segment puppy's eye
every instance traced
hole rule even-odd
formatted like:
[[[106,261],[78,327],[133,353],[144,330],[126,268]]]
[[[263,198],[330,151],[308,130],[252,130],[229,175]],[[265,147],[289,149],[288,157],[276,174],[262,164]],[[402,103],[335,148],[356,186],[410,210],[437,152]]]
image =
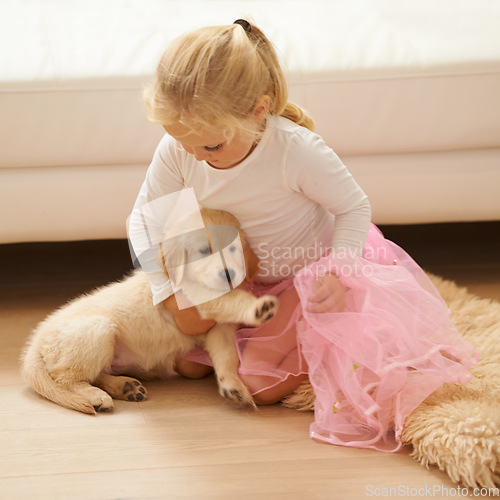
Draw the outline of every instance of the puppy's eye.
[[[207,245],[206,247],[202,247],[199,251],[201,254],[205,255],[209,255],[210,253],[210,249]]]

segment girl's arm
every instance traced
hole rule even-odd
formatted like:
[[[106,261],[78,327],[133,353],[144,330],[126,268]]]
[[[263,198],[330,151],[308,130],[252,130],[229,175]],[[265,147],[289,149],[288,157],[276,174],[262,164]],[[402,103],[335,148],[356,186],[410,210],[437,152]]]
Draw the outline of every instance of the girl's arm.
[[[335,225],[331,245],[332,251],[338,252],[343,251],[349,255],[356,256],[361,254],[369,230],[371,219],[371,209],[367,196],[336,154],[324,142],[321,137],[305,130],[296,135],[290,145],[286,159],[284,176],[287,180],[290,188],[301,193],[325,208],[335,216]]]
[[[157,305],[169,297],[173,292],[170,281],[164,273],[154,250],[154,246],[157,242],[155,238],[155,227],[154,220],[152,224],[145,220],[145,216],[153,211],[147,209],[143,210],[146,205],[167,195],[178,192],[184,188],[183,180],[179,165],[182,159],[173,139],[166,135],[161,141],[157,148],[135,203],[128,225],[128,236],[130,244],[139,260],[142,269],[148,277],[153,295],[153,304]],[[161,205],[154,210],[167,214],[171,212],[167,202],[165,206]]]
[[[287,164],[290,165],[287,177],[290,181],[291,186],[330,211],[336,217],[331,245],[331,251],[346,258],[347,264],[361,254],[371,224],[371,207],[366,195],[340,160],[318,135],[305,132],[291,147],[293,154],[288,156],[294,160]],[[310,305],[308,309],[312,312],[341,312],[345,307],[345,294],[343,286],[334,274],[319,277],[314,284],[313,293],[309,299]]]
[[[163,301],[163,304],[166,308],[173,316],[176,323],[181,332],[187,335],[197,335],[205,333],[216,324],[214,320],[203,320],[194,306],[180,310],[179,310],[175,296],[173,295]]]

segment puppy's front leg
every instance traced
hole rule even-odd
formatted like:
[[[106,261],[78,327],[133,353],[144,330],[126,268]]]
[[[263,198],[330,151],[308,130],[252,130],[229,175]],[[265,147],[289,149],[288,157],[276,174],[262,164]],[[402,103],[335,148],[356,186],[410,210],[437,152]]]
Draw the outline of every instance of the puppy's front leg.
[[[219,322],[225,322],[242,323],[249,326],[257,326],[271,319],[277,311],[279,302],[277,298],[273,296],[265,296],[258,298],[246,291],[236,289],[217,298],[199,305],[197,308],[200,314],[203,319],[213,319]]]
[[[240,406],[254,407],[256,406],[250,393],[239,377],[237,373],[239,362],[235,341],[235,336],[237,325],[228,323],[216,324],[208,333],[205,342],[205,347],[212,361],[217,379],[220,394]]]

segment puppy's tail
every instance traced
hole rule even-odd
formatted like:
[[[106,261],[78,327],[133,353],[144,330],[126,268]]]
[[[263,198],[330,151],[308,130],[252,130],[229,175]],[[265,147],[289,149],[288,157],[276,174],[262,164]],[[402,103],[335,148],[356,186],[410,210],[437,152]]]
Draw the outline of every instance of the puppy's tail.
[[[33,344],[29,344],[25,350],[21,358],[21,373],[25,380],[30,383],[36,392],[47,399],[64,407],[89,414],[96,414],[95,409],[89,400],[71,391],[55,381],[50,375],[39,350]]]

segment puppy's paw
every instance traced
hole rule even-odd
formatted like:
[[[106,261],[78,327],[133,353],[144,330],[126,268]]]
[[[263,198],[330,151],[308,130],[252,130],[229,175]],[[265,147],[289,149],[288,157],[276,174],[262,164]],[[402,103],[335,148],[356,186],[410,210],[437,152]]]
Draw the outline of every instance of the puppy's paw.
[[[229,400],[237,406],[243,408],[256,408],[256,405],[250,393],[246,387],[238,377],[228,377],[230,378],[221,377],[218,378],[219,392],[222,396]]]
[[[147,392],[146,390],[139,381],[132,378],[122,377],[129,379],[124,382],[122,389],[119,399],[123,399],[129,401],[142,401],[147,399]]]
[[[131,401],[142,401],[147,399],[147,391],[138,380],[127,376],[116,376],[103,373],[94,381],[95,385],[99,387],[110,395],[112,398],[117,399]]]
[[[77,386],[73,387],[73,392],[82,396],[88,400],[90,404],[94,408],[95,412],[108,412],[112,411],[113,407],[113,402],[111,396],[104,391],[96,387],[92,386],[88,384],[82,384]],[[87,412],[91,414],[91,411]]]
[[[251,324],[257,326],[269,320],[274,316],[277,311],[279,302],[277,298],[272,296],[263,296],[257,300],[254,311],[253,316],[253,320]]]
[[[109,412],[113,410],[113,406],[112,398],[108,395],[105,396],[94,401],[92,403],[94,408],[96,412]]]

